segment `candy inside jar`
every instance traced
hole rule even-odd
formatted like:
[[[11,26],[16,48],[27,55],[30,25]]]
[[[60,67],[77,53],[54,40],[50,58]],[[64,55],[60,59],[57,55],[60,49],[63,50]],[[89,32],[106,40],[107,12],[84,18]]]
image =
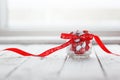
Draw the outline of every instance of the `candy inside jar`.
[[[93,36],[90,34],[89,34],[87,30],[85,30],[81,33],[78,31],[70,33],[74,35],[78,37],[73,39],[72,40],[72,44],[68,46],[68,54],[70,58],[76,58],[74,59],[81,58],[88,58],[90,56],[92,48],[92,42]]]

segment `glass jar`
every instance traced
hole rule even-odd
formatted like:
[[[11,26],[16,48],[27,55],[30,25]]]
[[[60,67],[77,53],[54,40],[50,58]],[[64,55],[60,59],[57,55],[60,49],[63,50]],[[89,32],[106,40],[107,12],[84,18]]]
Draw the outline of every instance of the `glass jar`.
[[[85,58],[89,58],[90,55],[92,50],[92,40],[84,40],[86,41],[82,40],[80,39],[82,38],[77,38],[79,39],[73,39],[73,40],[72,44],[68,46],[67,50],[68,54],[69,57],[74,59]],[[77,31],[72,33],[75,35],[80,36],[84,34],[83,32],[81,35],[79,31]]]

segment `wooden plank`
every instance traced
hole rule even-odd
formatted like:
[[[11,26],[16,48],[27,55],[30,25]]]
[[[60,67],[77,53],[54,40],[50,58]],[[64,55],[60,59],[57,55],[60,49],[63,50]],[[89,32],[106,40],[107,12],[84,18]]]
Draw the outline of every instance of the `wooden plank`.
[[[21,56],[9,51],[2,51],[4,52],[1,51],[0,54],[0,80],[6,80],[13,72],[27,60],[27,58],[23,57],[21,57]],[[20,45],[0,45],[0,51],[1,49],[2,50],[8,47],[20,47]]]
[[[108,54],[107,54],[103,51],[97,46],[95,46],[95,50],[99,60],[100,60],[100,62],[103,68],[105,73],[106,73],[106,76],[108,80],[120,80],[120,56],[116,56]],[[116,53],[120,54],[120,46],[118,45],[106,45],[108,49],[115,53]]]
[[[66,62],[65,63],[64,67],[60,75],[60,79],[63,80],[104,80],[105,78],[105,77],[98,61],[95,55],[95,53],[93,49],[92,48],[92,53],[90,57],[91,58],[85,59],[74,60],[69,58],[68,58]]]
[[[58,79],[59,73],[61,70],[63,66],[65,60],[66,54],[66,49],[61,49],[63,50],[60,50],[54,53],[47,57],[42,59],[39,57],[30,57],[30,59],[26,62],[13,73],[11,75],[8,79],[11,80],[54,80]],[[33,49],[35,53],[39,53],[43,51],[53,47],[58,45],[30,45],[29,48],[31,49],[31,53]]]
[[[21,58],[23,59],[19,58],[12,58],[14,59],[10,58],[12,59],[8,58],[10,59],[0,59],[0,80],[6,80],[14,71],[24,63],[27,59],[25,58]]]

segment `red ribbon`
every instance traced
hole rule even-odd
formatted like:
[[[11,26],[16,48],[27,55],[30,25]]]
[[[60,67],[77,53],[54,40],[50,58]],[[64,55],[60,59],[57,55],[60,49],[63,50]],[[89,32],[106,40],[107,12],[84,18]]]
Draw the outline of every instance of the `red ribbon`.
[[[6,50],[11,51],[21,55],[24,56],[30,56],[43,57],[47,56],[52,53],[63,48],[64,48],[72,43],[72,40],[69,40],[69,41],[61,45],[47,50],[37,55],[29,53],[17,48],[8,48],[3,50]]]
[[[43,57],[47,56],[56,51],[66,47],[71,44],[72,44],[75,39],[80,39],[81,41],[85,41],[89,43],[89,41],[93,39],[94,38],[97,43],[101,48],[101,49],[107,53],[112,54],[118,56],[120,56],[119,54],[115,54],[108,50],[99,37],[96,35],[88,33],[88,31],[84,31],[85,34],[79,36],[75,35],[74,36],[71,32],[70,34],[64,33],[61,34],[61,38],[66,39],[71,39],[69,41],[63,44],[53,48],[47,50],[37,55],[29,53],[17,48],[8,48],[3,50],[5,51],[6,50],[14,52],[23,56],[34,56]]]
[[[95,40],[97,43],[101,48],[101,49],[107,53],[112,54],[118,56],[120,56],[119,54],[111,53],[113,52],[109,51],[101,40],[97,35],[93,35]]]

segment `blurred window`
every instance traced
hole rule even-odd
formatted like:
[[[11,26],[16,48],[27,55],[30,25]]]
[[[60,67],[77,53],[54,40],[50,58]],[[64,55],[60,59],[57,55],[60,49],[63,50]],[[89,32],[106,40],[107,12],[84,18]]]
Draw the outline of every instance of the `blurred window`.
[[[9,29],[26,30],[31,30],[50,31],[63,31],[81,29],[87,29],[85,28],[92,30],[114,30],[120,30],[120,0],[7,0],[8,14],[8,20],[7,24]]]

